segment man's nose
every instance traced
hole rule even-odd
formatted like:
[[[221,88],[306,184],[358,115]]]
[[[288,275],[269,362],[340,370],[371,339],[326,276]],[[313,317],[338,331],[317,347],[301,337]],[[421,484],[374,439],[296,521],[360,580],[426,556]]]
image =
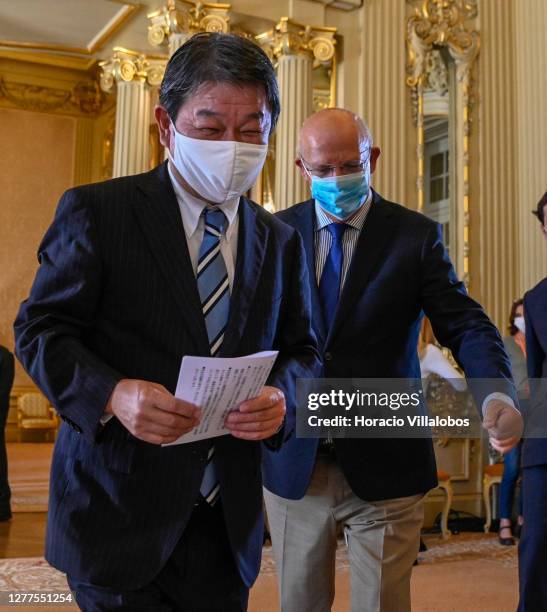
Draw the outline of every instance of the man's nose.
[[[220,140],[227,141],[238,141],[242,142],[243,141],[241,135],[236,129],[235,127],[226,127]]]

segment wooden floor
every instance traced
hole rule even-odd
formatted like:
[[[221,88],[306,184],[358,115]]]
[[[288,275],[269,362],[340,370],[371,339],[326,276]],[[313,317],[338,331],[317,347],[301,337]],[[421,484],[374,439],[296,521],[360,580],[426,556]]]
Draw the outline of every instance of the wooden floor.
[[[7,443],[7,447],[9,480],[11,489],[11,505],[13,511],[34,512],[43,512],[47,511],[48,501],[49,475],[53,449],[53,443]]]
[[[14,514],[12,519],[9,521],[0,522],[0,558],[37,557],[44,555],[44,545],[45,537],[46,517],[45,513],[20,512]]]

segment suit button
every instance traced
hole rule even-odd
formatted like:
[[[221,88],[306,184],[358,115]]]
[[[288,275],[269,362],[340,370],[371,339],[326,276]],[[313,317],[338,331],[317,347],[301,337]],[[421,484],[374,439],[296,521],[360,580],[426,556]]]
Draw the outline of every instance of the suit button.
[[[332,354],[330,352],[326,352],[324,355],[325,362],[326,361],[331,361],[333,358]]]

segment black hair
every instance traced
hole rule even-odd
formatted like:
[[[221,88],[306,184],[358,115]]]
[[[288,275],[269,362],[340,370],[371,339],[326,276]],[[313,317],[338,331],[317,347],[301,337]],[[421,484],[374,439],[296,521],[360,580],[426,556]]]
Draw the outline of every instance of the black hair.
[[[523,299],[521,298],[513,302],[511,309],[509,320],[509,331],[511,336],[514,336],[519,330],[514,324],[514,320],[517,315],[516,311],[519,306],[523,305]]]
[[[208,82],[229,83],[236,85],[257,84],[264,87],[271,114],[271,132],[275,128],[280,112],[279,91],[274,69],[266,53],[255,43],[248,39],[234,34],[214,33],[198,33],[185,42],[172,56],[168,62],[159,92],[159,100],[174,123],[180,108],[198,89],[201,85]]]
[[[547,191],[546,191],[539,201],[537,205],[537,209],[532,211],[533,214],[538,218],[542,225],[545,225],[544,210],[544,208],[547,204]]]

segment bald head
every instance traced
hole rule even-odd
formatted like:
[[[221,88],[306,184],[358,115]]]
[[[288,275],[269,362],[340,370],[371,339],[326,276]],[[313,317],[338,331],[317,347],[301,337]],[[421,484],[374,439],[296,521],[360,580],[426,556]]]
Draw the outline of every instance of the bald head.
[[[354,146],[362,150],[367,148],[368,144],[372,145],[370,133],[364,121],[357,115],[345,109],[335,108],[328,108],[314,114],[305,120],[301,129],[299,143],[300,153],[306,160],[311,148],[317,150]]]
[[[318,112],[306,119],[301,129],[299,143],[299,155],[307,168],[319,168],[331,166],[341,166],[358,162],[367,157],[372,147],[372,139],[368,128],[363,120],[357,115],[348,110],[337,108],[329,108]],[[371,170],[373,170],[372,160],[374,156],[374,164],[379,152],[378,148],[371,158]],[[300,161],[296,160],[306,179],[309,179]]]

